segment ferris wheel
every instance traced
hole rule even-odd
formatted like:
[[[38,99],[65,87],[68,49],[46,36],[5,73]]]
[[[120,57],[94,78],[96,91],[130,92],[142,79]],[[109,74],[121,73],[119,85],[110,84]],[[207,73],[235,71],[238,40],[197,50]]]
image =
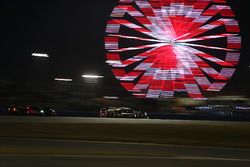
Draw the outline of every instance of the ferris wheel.
[[[221,91],[233,75],[240,58],[241,39],[239,25],[231,8],[227,4],[226,0],[120,0],[118,5],[114,9],[107,24],[105,41],[106,57],[106,62],[112,67],[112,72],[124,88],[135,96],[145,98],[172,98],[180,92],[184,92],[190,97],[194,99],[205,99],[202,92],[209,91]]]

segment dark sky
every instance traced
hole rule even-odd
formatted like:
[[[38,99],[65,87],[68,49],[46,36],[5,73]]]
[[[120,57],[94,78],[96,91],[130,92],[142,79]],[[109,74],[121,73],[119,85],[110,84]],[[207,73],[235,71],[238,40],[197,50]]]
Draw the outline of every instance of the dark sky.
[[[104,89],[110,90],[115,86],[119,87],[118,83],[114,78],[109,68],[105,63],[104,37],[105,33],[106,23],[113,8],[117,4],[118,0],[0,0],[0,39],[1,43],[0,48],[1,59],[0,64],[0,72],[1,80],[6,80],[19,83],[27,82],[27,80],[46,81],[52,81],[56,77],[65,77],[72,78],[77,82],[81,82],[81,75],[84,73],[93,73],[105,75],[105,82]],[[228,0],[238,19],[240,24],[243,41],[241,60],[236,73],[224,91],[243,92],[250,91],[250,76],[249,61],[250,45],[248,47],[250,26],[249,25],[249,9],[246,0]],[[34,52],[43,52],[48,53],[51,57],[47,60],[32,58],[30,54]]]
[[[23,74],[26,76],[31,70],[30,66],[34,65],[34,61],[39,61],[31,58],[31,52],[43,52],[48,53],[51,57],[49,60],[51,75],[59,75],[67,77],[72,77],[81,76],[82,73],[87,72],[95,72],[103,75],[105,68],[103,63],[104,61],[104,46],[103,41],[105,29],[106,21],[113,7],[117,1],[116,0],[95,1],[76,0],[72,1],[68,0],[55,0],[51,1],[47,0],[1,0],[0,8],[1,30],[1,53],[1,69],[2,75],[10,75]]]

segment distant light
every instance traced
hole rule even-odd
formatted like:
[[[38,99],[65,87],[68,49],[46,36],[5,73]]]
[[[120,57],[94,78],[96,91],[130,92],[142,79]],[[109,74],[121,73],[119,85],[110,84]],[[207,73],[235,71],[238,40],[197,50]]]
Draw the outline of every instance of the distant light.
[[[50,56],[48,54],[36,53],[32,53],[32,56],[35,57],[41,57],[48,58]]]
[[[104,78],[104,76],[94,75],[82,75],[83,78],[96,79],[100,78]]]
[[[55,81],[59,81],[68,82],[72,82],[73,80],[72,79],[60,78],[55,78]]]
[[[113,96],[105,96],[102,98],[106,99],[115,100],[115,99],[119,99],[119,97]]]

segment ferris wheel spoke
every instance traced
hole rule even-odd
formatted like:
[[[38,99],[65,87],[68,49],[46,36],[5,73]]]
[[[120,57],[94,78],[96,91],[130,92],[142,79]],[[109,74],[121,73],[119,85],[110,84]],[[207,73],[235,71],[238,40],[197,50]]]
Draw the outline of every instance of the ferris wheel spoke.
[[[164,36],[169,38],[170,37],[169,34],[164,31],[162,27],[157,24],[156,18],[159,18],[155,16],[149,17],[147,16],[148,12],[148,11],[145,13],[141,13],[141,11],[140,11],[131,5],[121,5],[117,7],[116,7],[112,14],[115,17],[120,17],[124,15],[126,13],[132,17],[136,18],[134,19],[136,20],[147,29],[153,33],[153,34],[159,38],[161,38]],[[139,6],[147,4],[147,1],[141,1],[139,4]],[[149,8],[155,15],[156,13],[153,8]]]
[[[235,66],[231,63],[227,61],[225,61],[216,57],[201,51],[189,46],[181,46],[183,47],[182,49],[188,52],[190,52],[196,55],[209,61],[225,67],[233,67]],[[209,66],[207,63],[206,66]]]
[[[134,36],[122,35],[109,34],[108,36],[115,37],[117,37],[127,39],[132,39],[144,41],[155,42],[160,42],[158,43],[164,42],[166,41],[156,40],[157,39],[143,38]]]
[[[187,43],[179,43],[177,44],[188,46],[198,47],[203,48],[216,50],[229,51],[237,51],[235,49],[231,49],[219,47],[210,46],[204,45],[195,44]]]
[[[176,40],[189,39],[202,34],[206,32],[210,31],[223,25],[228,20],[221,19],[219,19],[211,23],[204,25],[200,27],[180,36],[175,39]]]
[[[202,26],[202,25],[207,24],[205,23],[213,17],[214,16],[209,15],[205,16],[203,15],[204,9],[208,8],[207,7],[210,3],[210,1],[201,1],[197,0],[193,5],[193,6],[190,7],[189,6],[187,11],[185,11],[185,17],[189,18],[193,18],[194,20],[187,23],[190,26],[189,31],[193,31],[192,30]]]
[[[126,51],[139,50],[150,48],[153,48],[163,46],[169,45],[171,44],[160,43],[158,44],[144,45],[136,47],[130,47],[117,49],[111,50],[108,51],[111,52],[122,52]]]
[[[158,17],[147,17],[150,21],[154,27],[153,27],[152,31],[157,33],[159,35],[159,39],[171,39],[176,36],[176,35],[173,29],[172,24],[168,18],[162,19],[164,18]],[[163,22],[168,22],[166,23]],[[163,21],[164,20],[166,21]]]
[[[239,34],[218,34],[220,35],[215,35],[205,36],[197,38],[193,38],[181,40],[177,40],[176,42],[182,42],[180,43],[187,42],[199,41],[206,40],[215,39],[228,37],[231,36],[236,36]]]
[[[144,0],[145,1],[135,1],[136,4],[144,14],[149,20],[160,28],[172,37],[175,36],[176,36],[171,21],[168,17],[167,15],[159,15],[163,13],[162,12],[156,11],[148,1]],[[158,10],[160,10],[159,8]]]
[[[183,64],[186,64],[186,68],[189,67],[188,69],[191,70],[195,78],[196,77],[205,77],[203,73],[205,73],[209,75],[211,77],[216,80],[227,80],[231,77],[228,77],[230,72],[229,69],[226,74],[223,70],[221,73],[216,70],[210,65],[203,60],[198,57],[203,57],[204,57],[209,60],[215,61],[219,59],[211,59],[215,57],[213,57],[209,55],[204,55],[202,56],[201,53],[197,52],[194,50],[190,50],[190,48],[186,47],[182,47],[181,49],[183,53],[181,55],[185,54],[186,55],[186,59],[185,57]],[[178,52],[177,53],[178,55]]]
[[[159,35],[156,34],[151,31],[136,24],[128,21],[127,20],[119,19],[114,19],[116,20],[112,20],[110,23],[121,25],[122,25],[132,30],[134,30],[141,33],[157,39],[159,39]]]

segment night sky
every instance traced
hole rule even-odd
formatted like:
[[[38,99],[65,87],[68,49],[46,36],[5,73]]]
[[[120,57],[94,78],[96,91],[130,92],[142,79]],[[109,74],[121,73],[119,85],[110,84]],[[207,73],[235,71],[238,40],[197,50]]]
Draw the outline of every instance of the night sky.
[[[114,78],[112,74],[109,66],[105,64],[104,36],[105,36],[106,23],[113,8],[118,2],[118,0],[0,0],[0,21],[1,26],[0,31],[1,50],[0,73],[1,78],[0,84],[6,83],[19,85],[36,82],[52,84],[54,77],[73,78],[74,84],[79,85],[84,83],[81,76],[84,73],[100,74],[105,76],[101,89],[103,94],[115,95],[125,92]],[[250,58],[249,33],[250,29],[249,22],[249,9],[246,0],[228,0],[228,1],[236,15],[240,25],[243,45],[241,53],[241,59],[236,73],[223,92],[232,92],[244,95],[250,95],[250,73],[249,62]],[[38,52],[50,54],[50,59],[44,59],[31,57],[32,52]],[[9,89],[4,88],[6,92]]]
[[[33,75],[34,64],[38,69],[39,64],[41,60],[35,60],[31,57],[31,53],[36,52],[48,53],[52,57],[45,64],[49,66],[48,73],[53,79],[57,74],[57,76],[73,78],[81,76],[84,73],[91,72],[101,74],[105,74],[106,68],[104,62],[104,46],[103,41],[106,22],[111,11],[117,0],[101,1],[85,1],[75,0],[77,1],[63,0],[50,1],[38,0],[35,1],[27,0],[22,1],[14,0],[1,1],[0,10],[1,14],[1,48],[2,52],[1,59],[1,75],[6,76],[16,77],[17,75],[25,77],[29,75]]]

